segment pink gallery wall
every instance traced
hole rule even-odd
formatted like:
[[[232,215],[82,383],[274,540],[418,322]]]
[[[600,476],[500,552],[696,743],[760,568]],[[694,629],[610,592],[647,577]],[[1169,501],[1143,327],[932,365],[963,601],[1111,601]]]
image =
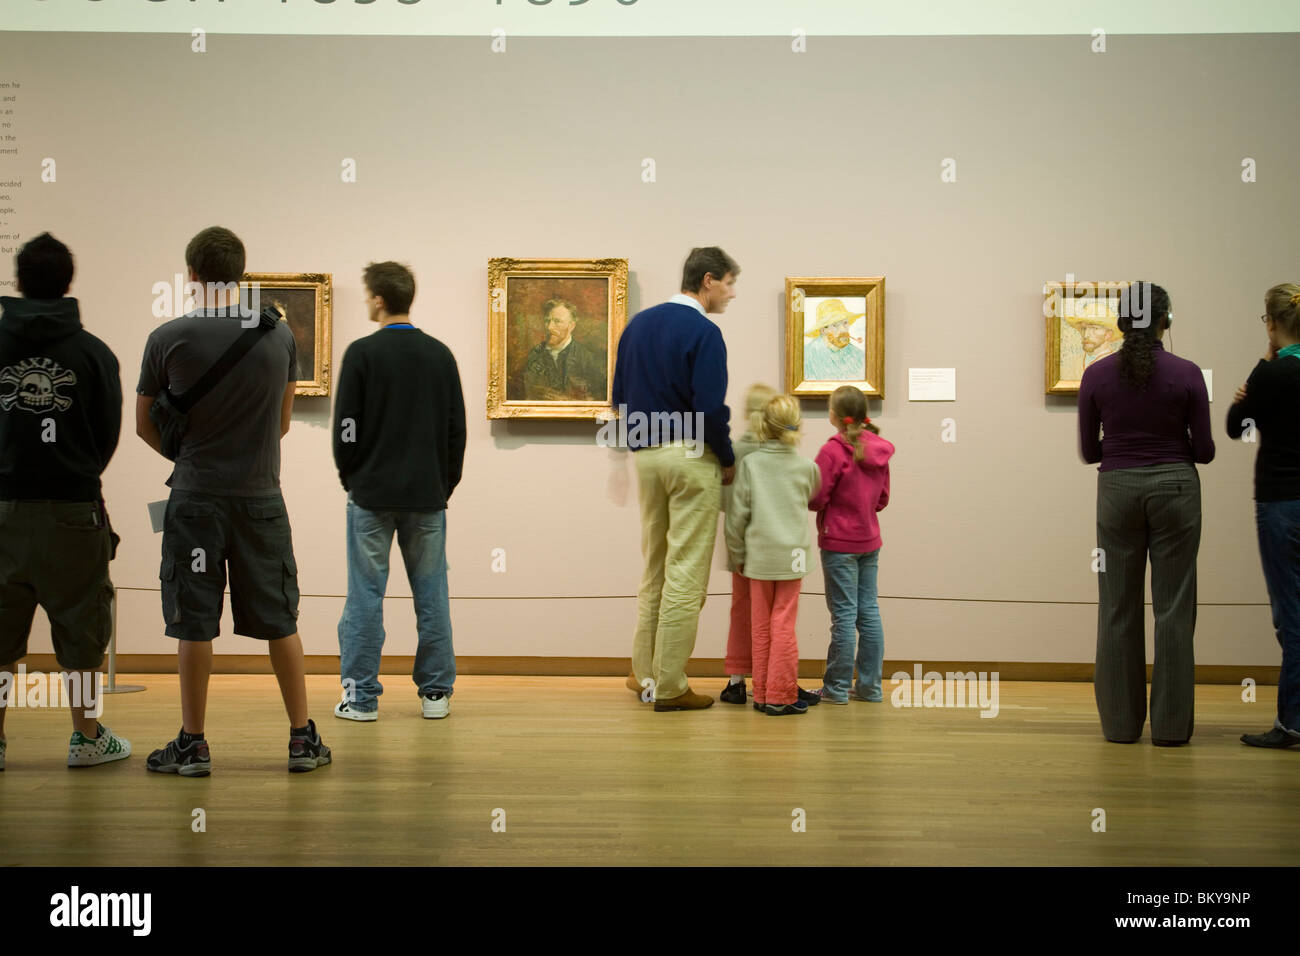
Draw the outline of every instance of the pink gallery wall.
[[[412,320],[450,345],[459,362],[470,413],[466,469],[447,516],[457,653],[510,656],[622,656],[629,650],[640,564],[635,475],[628,453],[598,446],[590,423],[487,422],[487,260],[492,257],[627,257],[631,312],[669,297],[691,245],[721,244],[742,266],[736,301],[718,321],[728,343],[732,409],[755,381],[781,386],[785,276],[886,275],[886,397],[871,412],[897,448],[879,577],[889,659],[1091,661],[1095,642],[1094,514],[1096,471],[1078,460],[1073,399],[1044,396],[1041,285],[1049,279],[1154,279],[1170,290],[1177,319],[1172,350],[1213,371],[1216,461],[1204,468],[1198,664],[1277,664],[1256,546],[1250,485],[1255,449],[1223,434],[1227,403],[1266,345],[1258,318],[1267,286],[1296,278],[1300,183],[1292,174],[1300,133],[1293,119],[1295,36],[1114,37],[1106,55],[1092,54],[1085,37],[850,38],[818,40],[801,56],[777,39],[517,39],[500,55],[483,39],[209,36],[207,53],[191,53],[188,36],[9,34],[0,36],[0,79],[21,82],[15,113],[21,153],[0,163],[0,178],[20,178],[14,222],[26,236],[48,228],[74,248],[84,320],[121,358],[128,423],[104,490],[123,543],[112,574],[120,590],[119,652],[167,653],[158,598],[159,537],[151,532],[145,503],[165,497],[168,468],[130,429],[141,348],[154,325],[152,286],[182,270],[184,244],[200,227],[222,223],[243,236],[251,270],[334,274],[333,358],[367,332],[359,272],[371,259],[408,262],[419,282]],[[343,494],[330,458],[330,398],[300,399],[283,449],[282,479],[300,564],[301,631],[308,654],[333,654],[346,584]],[[828,625],[820,567],[813,559],[798,620],[802,656],[824,655]],[[723,656],[729,575],[714,570],[696,655]],[[395,568],[388,594],[389,653],[414,653],[414,621],[405,576]],[[956,403],[908,403],[908,367],[956,367]],[[808,457],[830,435],[823,402],[805,402]],[[259,644],[229,635],[228,613],[219,653],[252,653]],[[40,615],[30,650],[49,651],[48,628]],[[57,159],[57,182],[40,182],[42,158]],[[1243,157],[1257,161],[1257,182],[1242,182]],[[944,159],[956,159],[957,182],[940,182]],[[955,420],[957,442],[940,441],[942,419]],[[342,182],[343,160],[356,160],[357,182]],[[655,182],[642,181],[644,159],[654,159]],[[505,573],[491,567],[496,548],[505,549]]]

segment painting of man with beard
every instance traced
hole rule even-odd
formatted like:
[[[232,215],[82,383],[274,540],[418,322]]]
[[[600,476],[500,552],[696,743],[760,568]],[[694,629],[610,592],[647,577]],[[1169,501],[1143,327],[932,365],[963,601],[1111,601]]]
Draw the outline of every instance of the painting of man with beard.
[[[827,298],[819,300],[810,297],[805,300],[806,341],[803,348],[804,366],[804,379],[811,381],[860,381],[866,378],[866,359],[861,331],[854,337],[854,331],[866,314],[866,304],[863,298]]]

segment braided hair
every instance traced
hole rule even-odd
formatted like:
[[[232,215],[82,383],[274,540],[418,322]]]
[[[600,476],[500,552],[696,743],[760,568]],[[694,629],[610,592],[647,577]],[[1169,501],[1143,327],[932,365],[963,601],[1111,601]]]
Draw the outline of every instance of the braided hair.
[[[1155,361],[1154,350],[1159,334],[1169,326],[1171,305],[1168,293],[1161,287],[1149,282],[1132,282],[1122,291],[1122,303],[1127,304],[1116,324],[1125,337],[1119,355],[1119,368],[1121,380],[1135,389],[1144,391],[1154,370]]]

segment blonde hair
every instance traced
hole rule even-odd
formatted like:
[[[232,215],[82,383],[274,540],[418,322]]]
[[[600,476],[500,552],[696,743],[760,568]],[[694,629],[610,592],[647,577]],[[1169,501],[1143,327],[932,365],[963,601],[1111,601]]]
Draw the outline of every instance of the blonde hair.
[[[768,401],[759,415],[755,431],[760,440],[778,440],[788,445],[795,445],[799,439],[799,429],[801,422],[801,410],[798,400],[789,395],[777,394]]]
[[[1293,283],[1281,283],[1269,289],[1265,298],[1267,315],[1275,321],[1287,337],[1296,340],[1300,340],[1300,285]]]
[[[764,384],[758,383],[751,386],[746,395],[746,414],[748,418],[750,430],[757,436],[760,431],[760,425],[763,415],[763,411],[768,402],[779,393],[773,388]]]
[[[854,461],[861,461],[865,457],[860,435],[865,430],[879,435],[879,428],[869,421],[867,399],[863,392],[853,386],[841,386],[832,393],[829,402],[830,411],[840,420],[839,430],[854,449]],[[852,421],[843,421],[851,417]]]

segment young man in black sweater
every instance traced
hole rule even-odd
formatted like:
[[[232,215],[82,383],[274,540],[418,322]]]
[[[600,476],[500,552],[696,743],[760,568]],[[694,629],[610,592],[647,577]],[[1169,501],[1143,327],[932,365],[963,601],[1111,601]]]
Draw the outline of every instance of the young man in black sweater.
[[[377,720],[378,697],[384,692],[378,678],[384,635],[382,613],[392,540],[396,534],[414,598],[418,637],[413,677],[419,692],[424,718],[447,717],[455,676],[446,564],[446,507],[461,477],[466,440],[465,406],[457,365],[448,346],[411,325],[408,314],[416,288],[411,270],[395,262],[371,263],[363,273],[369,319],[380,324],[380,330],[350,344],[343,357],[334,414],[333,454],[344,489],[348,491],[347,516],[348,597],[338,627],[344,699],[335,708],[336,717],[360,721]]]
[[[97,672],[111,637],[111,604],[114,594],[109,572],[113,537],[101,495],[101,477],[119,442],[122,399],[118,361],[106,345],[82,327],[76,298],[66,297],[73,274],[73,259],[67,247],[46,232],[27,243],[17,255],[17,283],[23,298],[0,297],[0,548],[0,771],[5,767],[5,698],[28,691],[12,674],[12,666],[25,655],[35,608],[39,602],[48,615],[56,658],[65,672],[74,731],[69,746],[68,766],[90,766],[123,759],[131,754],[130,744],[96,721],[101,709]]]

